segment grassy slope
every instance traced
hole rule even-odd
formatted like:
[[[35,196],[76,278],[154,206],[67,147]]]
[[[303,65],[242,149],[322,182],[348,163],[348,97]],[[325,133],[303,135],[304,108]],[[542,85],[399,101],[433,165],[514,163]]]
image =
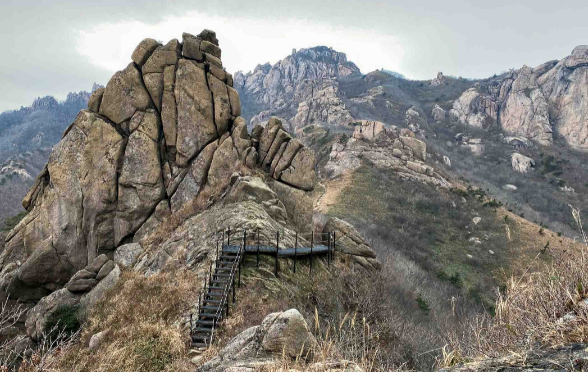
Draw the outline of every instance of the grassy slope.
[[[337,188],[338,182],[346,183],[338,194],[337,201],[331,201],[327,213],[343,218],[355,224],[372,244],[382,258],[399,251],[422,268],[436,274],[439,279],[448,281],[491,310],[494,302],[494,290],[503,285],[506,276],[528,266],[549,240],[550,249],[568,249],[574,246],[572,241],[529,222],[501,208],[495,208],[487,205],[471,191],[460,192],[440,190],[428,185],[401,180],[391,171],[364,165],[351,176],[344,177],[342,181],[333,181],[326,188]],[[468,241],[473,237],[479,238],[481,245]],[[475,226],[472,220],[475,217],[481,217],[481,222]],[[461,200],[465,194],[466,204]]]

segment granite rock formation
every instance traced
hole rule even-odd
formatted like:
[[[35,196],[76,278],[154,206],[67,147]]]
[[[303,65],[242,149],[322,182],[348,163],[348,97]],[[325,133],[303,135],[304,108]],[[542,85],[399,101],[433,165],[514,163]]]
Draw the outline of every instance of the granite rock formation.
[[[566,59],[550,61],[533,68],[526,66],[508,73],[505,77],[488,79],[484,84],[477,83],[454,102],[450,116],[461,123],[483,128],[487,128],[497,123],[506,134],[513,136],[522,136],[543,145],[553,144],[554,130],[573,148],[584,150],[588,149],[588,70],[588,46],[577,46]]]
[[[214,32],[206,30],[197,36],[183,33],[182,43],[175,39],[163,45],[152,39],[144,39],[133,52],[131,63],[112,77],[104,89],[96,89],[88,101],[88,109],[80,111],[76,119],[65,131],[62,139],[54,148],[46,165],[22,203],[29,213],[7,236],[5,246],[0,255],[0,289],[18,299],[35,301],[64,287],[71,292],[91,289],[99,279],[84,276],[72,281],[80,271],[99,257],[113,259],[117,248],[131,242],[139,242],[171,216],[178,213],[201,193],[206,192],[213,204],[229,195],[232,188],[241,187],[258,197],[268,218],[282,226],[294,218],[297,229],[308,230],[312,221],[312,202],[308,195],[314,188],[316,178],[314,153],[292,137],[277,118],[271,118],[265,128],[257,126],[251,135],[242,116],[238,92],[233,88],[233,76],[223,69],[220,49]],[[243,168],[259,175],[255,180],[232,176]],[[336,73],[343,74],[349,69],[343,55],[333,54],[341,62]],[[324,72],[308,72],[300,65],[300,78]],[[247,202],[230,196],[224,204]]]

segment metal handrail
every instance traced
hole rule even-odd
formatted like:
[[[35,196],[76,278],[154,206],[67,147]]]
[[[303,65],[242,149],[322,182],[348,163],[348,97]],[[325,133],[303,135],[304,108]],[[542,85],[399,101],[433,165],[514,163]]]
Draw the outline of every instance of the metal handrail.
[[[231,271],[229,279],[226,284],[223,293],[222,299],[219,307],[215,315],[210,337],[210,345],[212,345],[217,324],[220,320],[224,311],[224,307],[228,302],[228,294],[230,293],[230,289],[234,284],[234,278],[239,264],[240,266],[243,250],[243,244],[242,244],[235,259],[231,268]]]

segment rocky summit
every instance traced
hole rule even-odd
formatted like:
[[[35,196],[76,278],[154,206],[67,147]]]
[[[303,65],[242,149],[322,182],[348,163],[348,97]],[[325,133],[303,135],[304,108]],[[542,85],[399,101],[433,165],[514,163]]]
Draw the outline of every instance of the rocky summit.
[[[312,222],[312,202],[309,196],[316,182],[315,154],[287,132],[279,119],[271,118],[265,127],[256,126],[250,134],[241,113],[239,94],[233,87],[233,76],[223,68],[219,43],[214,32],[206,30],[196,36],[184,33],[181,41],[175,39],[163,45],[152,39],[144,39],[132,53],[132,62],[113,76],[105,87],[96,90],[89,99],[88,108],[81,111],[52,151],[47,164],[22,202],[29,214],[7,235],[5,247],[0,258],[0,290],[22,301],[37,300],[65,286],[71,292],[90,290],[99,280],[82,271],[99,258],[113,259],[118,248],[128,243],[136,243],[166,221],[179,214],[201,194],[206,196],[209,217],[223,218],[224,214],[211,206],[221,203],[233,204],[234,210],[249,211],[266,223],[287,225],[301,231],[310,231]],[[140,261],[145,271],[161,266],[161,257],[156,254]],[[234,203],[251,203],[252,199],[260,204],[240,210]],[[172,234],[180,235],[191,229],[185,226]]]
[[[588,133],[586,129],[588,121],[588,107],[585,99],[578,98],[588,96],[588,90],[586,82],[588,78],[588,45],[575,47],[570,55],[561,60],[555,60],[544,63],[534,68],[524,66],[520,69],[511,71],[504,76],[492,79],[484,84],[476,84],[465,92],[454,103],[450,115],[462,123],[476,127],[487,128],[496,122],[504,132],[513,136],[522,136],[544,145],[550,145],[554,139],[554,131],[572,147],[582,150],[588,149]]]

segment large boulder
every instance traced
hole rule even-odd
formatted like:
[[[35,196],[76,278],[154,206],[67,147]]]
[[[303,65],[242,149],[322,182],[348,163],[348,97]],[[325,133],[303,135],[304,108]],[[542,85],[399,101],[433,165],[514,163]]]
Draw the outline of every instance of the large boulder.
[[[66,307],[73,307],[79,304],[80,296],[75,294],[64,288],[54,292],[40,300],[38,304],[35,307],[28,311],[26,322],[27,335],[36,341],[40,339],[45,334],[47,321],[51,315],[61,308]]]
[[[353,138],[362,140],[373,141],[377,138],[378,134],[385,130],[384,124],[382,122],[366,120],[361,120],[355,124],[355,129],[353,134]]]
[[[526,173],[531,170],[535,168],[535,162],[534,160],[519,153],[514,152],[511,157],[512,168],[516,171],[520,173]]]
[[[366,269],[378,269],[381,267],[380,263],[376,260],[377,255],[365,241],[354,227],[347,222],[332,216],[323,227],[323,233],[335,233],[336,243],[335,247],[336,251],[351,256],[353,260]]]
[[[142,74],[136,67],[134,63],[130,63],[125,70],[117,72],[110,80],[105,89],[100,106],[99,113],[105,116],[116,124],[120,124],[134,115],[136,111],[145,110],[153,105],[150,95],[143,82]]]
[[[303,146],[296,154],[292,160],[291,165],[280,173],[280,180],[288,184],[306,191],[312,191],[314,188],[316,180],[316,172],[315,168],[316,162],[316,156],[313,150]]]
[[[218,372],[235,369],[248,371],[263,365],[269,366],[276,362],[284,356],[290,358],[295,358],[301,355],[306,356],[309,351],[313,351],[316,345],[316,341],[313,335],[309,332],[307,324],[302,315],[295,308],[279,313],[273,313],[266,316],[261,325],[249,328],[231,340],[226,347],[221,350],[217,356],[199,368],[199,372],[211,371]]]

